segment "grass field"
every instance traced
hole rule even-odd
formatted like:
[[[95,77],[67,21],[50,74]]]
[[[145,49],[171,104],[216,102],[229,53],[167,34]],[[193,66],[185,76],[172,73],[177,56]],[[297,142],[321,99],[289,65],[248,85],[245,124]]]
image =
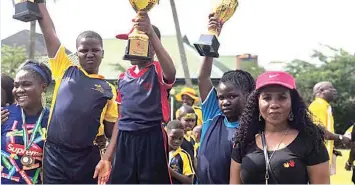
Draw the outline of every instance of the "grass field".
[[[349,155],[349,151],[351,150],[339,150],[342,152],[343,156],[337,158],[337,161],[336,168],[337,166],[336,175],[331,176],[331,184],[353,184],[351,180],[352,174],[352,172],[351,171],[347,171],[344,169],[346,161],[347,161]]]

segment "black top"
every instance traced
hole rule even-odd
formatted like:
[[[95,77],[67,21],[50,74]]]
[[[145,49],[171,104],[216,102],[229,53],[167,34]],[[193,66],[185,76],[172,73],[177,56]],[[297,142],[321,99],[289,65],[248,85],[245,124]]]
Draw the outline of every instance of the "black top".
[[[195,155],[194,152],[194,145],[193,147],[194,140],[193,142],[192,137],[190,143],[187,139],[184,138],[182,144],[181,143],[181,148],[187,152],[190,156],[193,161]]]
[[[304,134],[299,133],[297,137],[286,147],[275,152],[270,162],[273,174],[279,184],[308,184],[309,179],[306,167],[322,163],[329,160],[328,152],[324,144],[322,144],[317,153],[314,145],[306,140]],[[247,153],[245,156],[241,156],[241,151],[239,147],[234,147],[232,154],[232,159],[241,164],[241,180],[243,184],[265,184],[265,160],[262,149],[258,148],[255,142],[252,142],[247,148]],[[269,184],[277,183],[272,178],[270,173]],[[273,152],[269,151],[269,157]]]

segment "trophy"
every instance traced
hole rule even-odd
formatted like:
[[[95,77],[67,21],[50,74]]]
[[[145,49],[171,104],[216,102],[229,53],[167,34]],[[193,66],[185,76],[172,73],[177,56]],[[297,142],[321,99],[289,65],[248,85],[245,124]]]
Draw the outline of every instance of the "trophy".
[[[207,31],[210,33],[206,34],[202,34],[200,37],[198,42],[193,44],[195,47],[200,55],[203,56],[218,58],[219,56],[218,50],[220,45],[220,44],[217,37],[217,28],[211,28]],[[231,18],[235,11],[238,5],[238,0],[219,0],[219,2],[215,7],[213,13],[214,11],[214,17],[216,17],[218,21],[220,21],[222,24]]]
[[[126,49],[126,53],[123,58],[125,60],[148,61],[152,60],[152,58],[149,54],[149,38],[144,32],[134,29],[133,29],[131,33],[128,36],[128,43]],[[130,3],[133,8],[136,12],[141,11],[150,11],[159,0],[129,0]]]
[[[37,3],[41,3],[45,0],[15,0],[15,13],[13,16],[13,18],[24,22],[28,22],[40,19],[41,17],[41,16],[38,5]]]

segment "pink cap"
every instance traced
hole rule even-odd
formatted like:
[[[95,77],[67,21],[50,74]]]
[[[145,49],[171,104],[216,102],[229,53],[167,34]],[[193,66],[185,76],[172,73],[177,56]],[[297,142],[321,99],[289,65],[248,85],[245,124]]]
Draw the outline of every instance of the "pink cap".
[[[266,86],[271,85],[280,85],[290,89],[296,89],[296,83],[294,78],[288,73],[280,71],[269,71],[262,74],[257,78],[256,83],[256,89],[259,89]]]
[[[116,38],[122,40],[128,40],[128,38],[129,34],[133,32],[134,28],[132,28],[129,32],[129,33],[124,34],[120,34],[116,35]]]

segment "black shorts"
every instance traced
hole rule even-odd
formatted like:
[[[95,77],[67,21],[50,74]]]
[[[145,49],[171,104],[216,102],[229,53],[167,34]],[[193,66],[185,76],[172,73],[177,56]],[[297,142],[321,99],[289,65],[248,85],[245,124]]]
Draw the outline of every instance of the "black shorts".
[[[116,146],[116,153],[114,158],[110,181],[111,184],[171,184],[171,179],[168,167],[168,148],[167,135],[163,127],[156,126],[143,131],[119,131]]]
[[[43,183],[46,184],[97,184],[97,179],[93,179],[94,170],[96,166],[101,159],[100,152],[97,146],[92,147],[83,149],[74,149],[76,150],[60,147],[47,141],[44,147],[43,168]]]

